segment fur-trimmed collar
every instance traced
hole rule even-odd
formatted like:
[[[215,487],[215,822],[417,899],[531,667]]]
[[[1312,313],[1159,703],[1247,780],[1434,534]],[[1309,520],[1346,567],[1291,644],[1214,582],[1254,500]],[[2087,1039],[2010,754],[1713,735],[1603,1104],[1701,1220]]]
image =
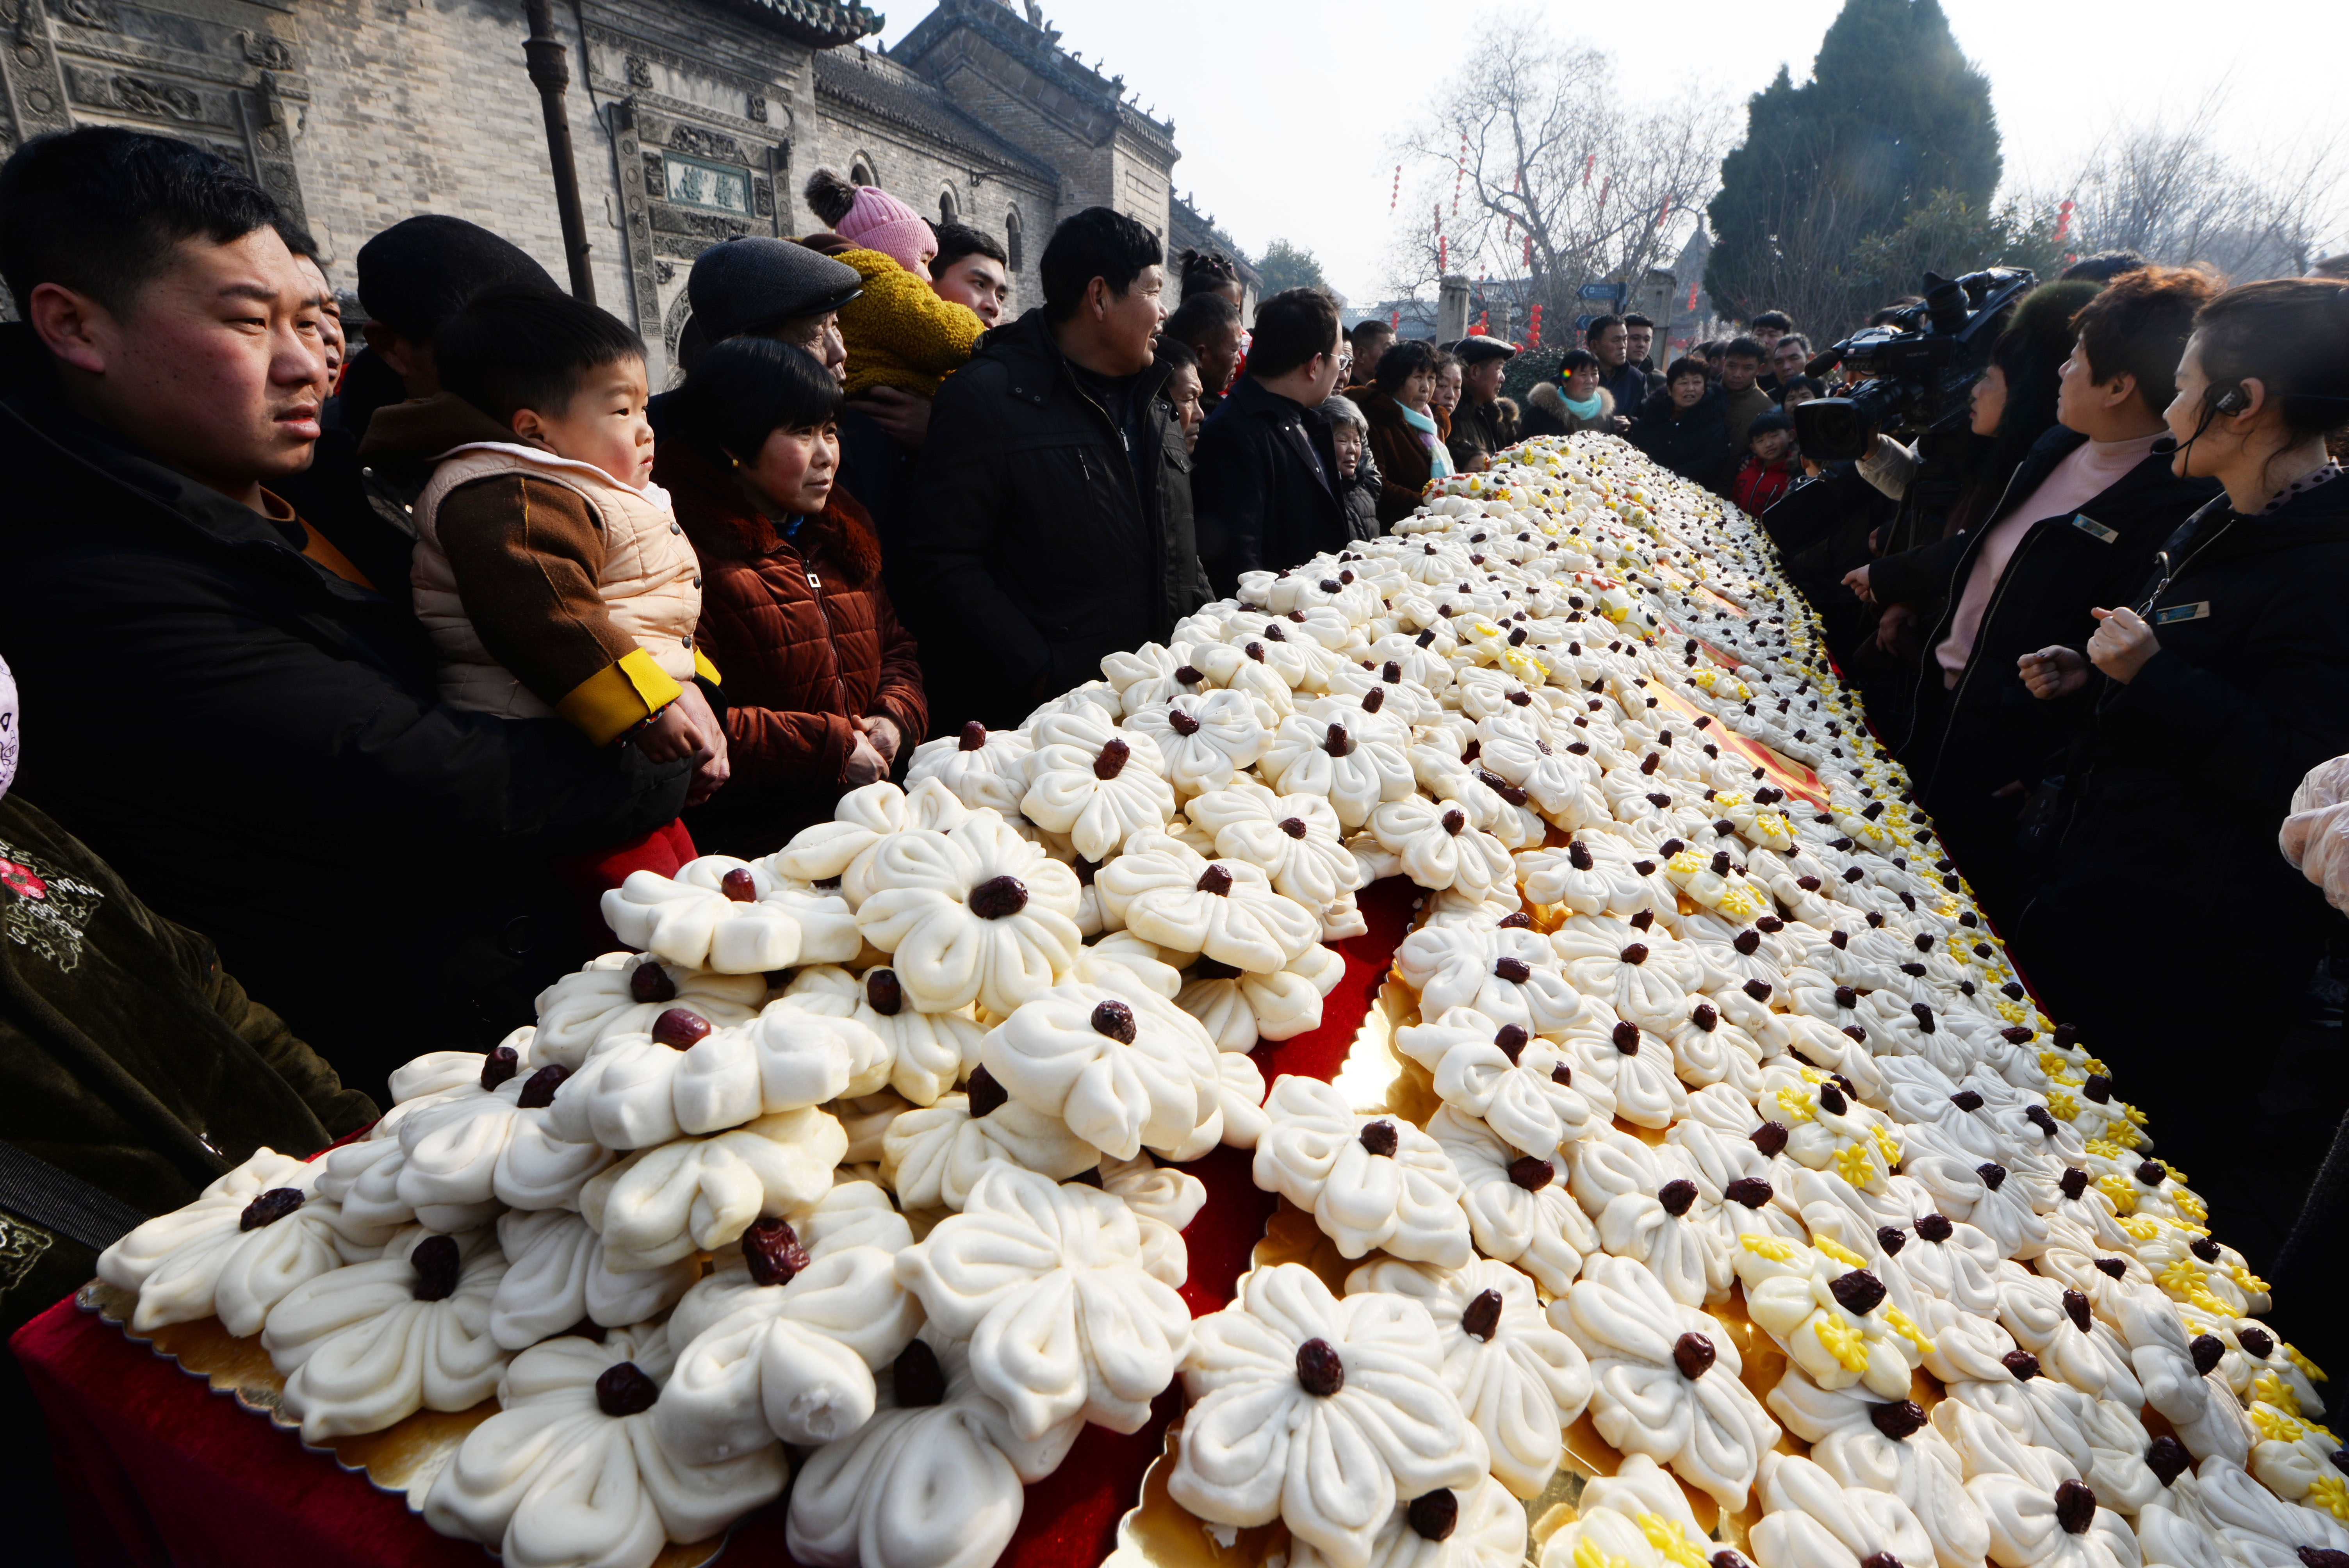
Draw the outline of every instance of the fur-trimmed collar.
[[[751,506],[730,473],[709,463],[675,438],[661,442],[656,456],[656,480],[669,490],[677,516],[698,552],[707,558],[756,562],[785,547],[776,525]],[[794,546],[804,557],[828,556],[845,586],[862,587],[877,579],[881,567],[881,549],[867,512],[837,483],[825,511],[803,524]]]

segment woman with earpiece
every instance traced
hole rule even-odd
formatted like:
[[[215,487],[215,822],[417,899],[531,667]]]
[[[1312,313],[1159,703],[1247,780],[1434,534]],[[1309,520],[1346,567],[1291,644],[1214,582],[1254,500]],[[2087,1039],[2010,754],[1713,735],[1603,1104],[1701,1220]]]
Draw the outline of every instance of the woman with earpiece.
[[[2261,282],[2221,293],[2199,312],[2166,416],[2177,474],[2215,478],[2225,490],[2175,531],[2135,601],[2095,609],[2100,624],[2083,650],[2049,646],[2019,660],[2025,684],[2042,698],[2088,689],[2095,717],[2074,769],[2049,875],[2012,934],[2051,1017],[2079,1026],[2083,1045],[2111,1062],[2118,1095],[2146,1109],[2162,1156],[2220,1192],[2262,1151],[2254,1119],[2279,1037],[2299,1015],[2334,913],[2277,851],[2294,786],[2315,765],[2349,748],[2349,483],[2326,451],[2326,436],[2349,423],[2349,286],[2317,278]]]

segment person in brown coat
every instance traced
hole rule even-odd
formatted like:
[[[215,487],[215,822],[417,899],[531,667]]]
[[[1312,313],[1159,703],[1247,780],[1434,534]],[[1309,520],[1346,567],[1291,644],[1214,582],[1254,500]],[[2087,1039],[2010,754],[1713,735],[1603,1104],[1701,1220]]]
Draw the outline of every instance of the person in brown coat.
[[[1453,468],[1446,446],[1450,432],[1449,417],[1433,403],[1441,353],[1432,344],[1417,339],[1398,342],[1381,355],[1371,391],[1353,395],[1371,428],[1370,442],[1382,482],[1377,513],[1381,524],[1390,527],[1413,512],[1431,478],[1450,476]]]
[[[726,789],[685,818],[698,849],[748,858],[773,851],[804,825],[828,820],[842,792],[888,777],[902,752],[926,735],[928,717],[915,641],[900,625],[881,577],[882,552],[869,516],[838,484],[840,388],[823,366],[803,351],[771,339],[741,336],[709,348],[680,390],[654,467],[704,568],[698,640],[727,675],[725,725],[733,775]]]

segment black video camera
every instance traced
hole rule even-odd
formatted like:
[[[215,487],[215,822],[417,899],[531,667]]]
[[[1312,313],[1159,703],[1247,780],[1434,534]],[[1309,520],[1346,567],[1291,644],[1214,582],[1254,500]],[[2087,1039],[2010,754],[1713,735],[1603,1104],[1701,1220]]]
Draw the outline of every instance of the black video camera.
[[[1926,273],[1924,303],[1905,309],[1888,325],[1870,327],[1832,346],[1807,363],[1806,373],[1816,377],[1841,364],[1866,381],[1851,397],[1811,399],[1797,406],[1794,416],[1800,447],[1816,459],[1853,459],[1865,455],[1878,432],[1913,433],[1932,429],[1967,410],[1971,387],[1987,367],[1991,347],[2012,305],[2037,282],[2027,268],[1994,267],[1951,280]]]

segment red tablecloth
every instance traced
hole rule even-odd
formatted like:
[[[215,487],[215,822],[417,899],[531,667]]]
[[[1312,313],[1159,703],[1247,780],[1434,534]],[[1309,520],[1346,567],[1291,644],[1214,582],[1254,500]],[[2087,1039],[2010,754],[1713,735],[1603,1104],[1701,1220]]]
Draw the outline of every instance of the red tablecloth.
[[[382,1493],[262,1417],[245,1410],[67,1300],[29,1323],[10,1342],[47,1413],[56,1467],[83,1563],[190,1568],[384,1568],[483,1563],[479,1546],[439,1537],[408,1511],[404,1499]],[[1106,1556],[1181,1398],[1172,1389],[1158,1401],[1152,1423],[1133,1436],[1090,1430],[1057,1473],[1029,1488],[1025,1516],[999,1568],[1088,1568]],[[1268,1082],[1287,1074],[1334,1077],[1409,924],[1415,887],[1392,878],[1361,892],[1368,934],[1334,944],[1347,965],[1317,1031],[1255,1052]],[[1182,1293],[1196,1316],[1225,1305],[1275,1205],[1251,1183],[1247,1152],[1221,1148],[1187,1168],[1207,1186],[1210,1200],[1187,1232],[1189,1279]],[[734,1563],[788,1563],[780,1503],[738,1525],[726,1555]]]

